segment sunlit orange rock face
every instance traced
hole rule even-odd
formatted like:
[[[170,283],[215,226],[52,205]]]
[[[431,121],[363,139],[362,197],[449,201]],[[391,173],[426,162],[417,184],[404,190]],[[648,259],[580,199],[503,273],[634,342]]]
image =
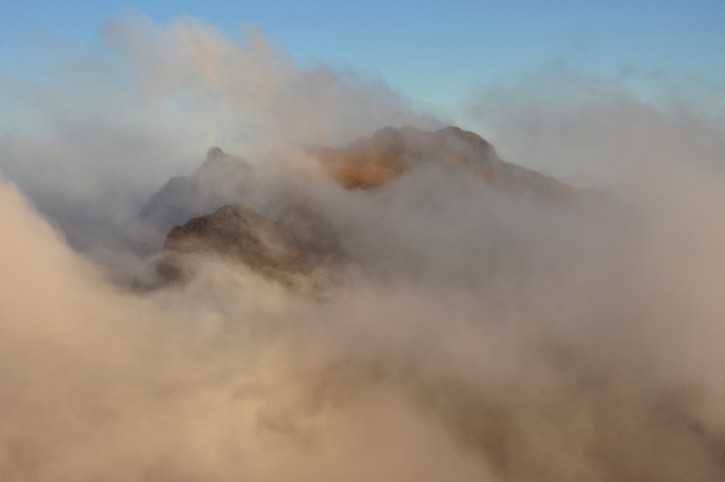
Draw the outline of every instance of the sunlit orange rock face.
[[[538,199],[567,201],[575,194],[576,190],[551,177],[501,160],[492,145],[476,134],[456,127],[448,127],[432,132],[423,131],[412,127],[395,128],[387,127],[377,131],[371,138],[361,137],[343,149],[319,148],[315,154],[334,179],[347,189],[372,189],[394,180],[414,165],[421,162],[434,162],[451,169],[465,168],[470,170],[487,183],[512,194],[525,195]]]

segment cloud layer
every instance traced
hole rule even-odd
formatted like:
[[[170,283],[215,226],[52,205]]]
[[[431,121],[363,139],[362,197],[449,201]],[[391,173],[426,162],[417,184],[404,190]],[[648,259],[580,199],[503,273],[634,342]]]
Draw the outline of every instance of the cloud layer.
[[[0,479],[11,481],[370,481],[375,480],[716,481],[725,475],[725,393],[721,380],[725,272],[721,124],[693,110],[669,111],[624,95],[604,95],[594,86],[566,102],[552,102],[547,91],[533,92],[525,83],[485,99],[473,111],[496,134],[503,159],[524,161],[563,177],[617,190],[628,214],[528,202],[489,188],[469,172],[425,163],[375,191],[345,191],[320,173],[305,152],[309,146],[341,143],[386,124],[438,125],[385,86],[323,68],[303,69],[256,34],[241,46],[189,18],[162,29],[145,19],[109,21],[103,33],[115,49],[112,58],[90,60],[90,71],[70,71],[45,90],[60,113],[34,112],[43,128],[5,135],[0,146],[0,214],[6,233],[0,238],[0,407]],[[304,194],[340,231],[342,244],[362,262],[344,270],[324,295],[312,298],[271,282],[240,266],[210,258],[188,285],[139,295],[118,281],[144,264],[132,241],[149,235],[136,213],[167,175],[188,171],[212,143],[244,156],[261,172],[251,200],[261,203],[288,188]]]

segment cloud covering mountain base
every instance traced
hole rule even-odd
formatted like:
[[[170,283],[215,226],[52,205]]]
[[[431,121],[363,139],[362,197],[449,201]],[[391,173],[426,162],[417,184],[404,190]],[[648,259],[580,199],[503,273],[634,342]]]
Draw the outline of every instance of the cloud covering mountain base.
[[[271,130],[243,154],[257,153],[262,175],[252,198],[260,204],[291,187],[315,205],[339,231],[342,244],[360,263],[344,266],[314,294],[290,289],[239,264],[210,256],[187,284],[141,293],[131,289],[126,275],[150,260],[120,233],[127,226],[135,239],[153,239],[138,220],[138,191],[150,195],[141,166],[130,165],[122,184],[85,143],[63,165],[73,174],[53,185],[22,170],[23,160],[40,160],[34,138],[9,136],[2,147],[5,177],[0,183],[0,268],[0,479],[10,481],[441,481],[716,481],[725,478],[725,386],[722,382],[725,261],[720,248],[725,245],[723,177],[709,155],[722,132],[716,123],[688,122],[682,139],[667,134],[651,151],[638,144],[632,149],[608,122],[594,123],[607,143],[592,142],[597,157],[610,145],[619,160],[636,151],[637,168],[611,161],[610,170],[629,212],[578,208],[517,198],[487,185],[469,171],[424,163],[374,191],[344,190],[313,165],[306,148],[336,136],[291,137],[296,121],[285,132]],[[233,58],[239,47],[205,28],[184,24],[142,39],[145,45],[181,53],[188,37],[210,49],[221,44]],[[187,155],[207,138],[164,152],[165,136],[158,135],[144,158],[151,163],[158,154],[165,174],[179,174],[163,159]],[[296,91],[325,127],[347,112],[335,103],[318,102],[303,89]],[[376,118],[387,124],[438,122],[413,114],[385,95],[386,114]],[[192,92],[225,93],[211,70],[189,69]],[[653,126],[680,125],[690,119],[643,106]],[[278,86],[290,76],[317,82],[294,65],[258,84]],[[567,115],[553,109],[550,136],[565,138]],[[372,85],[360,91],[344,82],[351,92],[339,94],[353,104],[380,91]],[[680,145],[687,139],[689,159],[662,156],[663,146]],[[98,186],[117,186],[112,203],[87,203],[100,196]],[[124,248],[122,261],[102,255],[108,241]],[[372,126],[355,118],[345,126],[369,136]],[[606,119],[599,107],[598,101],[588,104],[589,119]],[[74,205],[86,209],[80,235]],[[108,128],[108,138],[118,138],[129,126]],[[132,51],[123,62],[138,60],[140,51]],[[499,114],[511,120],[526,110]],[[246,104],[250,124],[255,109]]]

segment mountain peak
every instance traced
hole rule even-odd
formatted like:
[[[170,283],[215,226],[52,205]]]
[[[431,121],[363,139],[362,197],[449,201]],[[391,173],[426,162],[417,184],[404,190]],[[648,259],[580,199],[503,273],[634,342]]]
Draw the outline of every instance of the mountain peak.
[[[436,162],[448,169],[467,169],[493,187],[511,194],[549,201],[568,201],[587,191],[578,190],[550,177],[533,170],[502,161],[491,143],[474,133],[455,126],[450,126],[434,131],[426,131],[409,126],[399,128],[387,127],[377,130],[372,137],[361,137],[343,149],[321,148],[316,151],[316,156],[334,179],[347,189],[372,189],[393,181],[420,162]]]
[[[167,281],[183,278],[188,264],[187,255],[206,252],[236,260],[254,270],[279,280],[289,280],[299,275],[309,275],[319,266],[331,267],[354,259],[341,241],[344,234],[314,203],[291,192],[276,197],[263,205],[247,205],[254,197],[256,178],[250,165],[225,153],[220,148],[211,148],[203,165],[189,177],[173,179],[147,205],[146,216],[170,226],[178,223],[169,233],[163,247],[157,272]],[[371,190],[390,183],[421,163],[435,163],[449,170],[464,170],[501,193],[538,202],[599,204],[604,198],[600,192],[575,188],[543,174],[500,160],[492,144],[475,133],[451,126],[430,132],[406,125],[400,128],[386,127],[378,130],[370,137],[361,137],[341,149],[321,147],[314,154],[333,180],[348,190]]]

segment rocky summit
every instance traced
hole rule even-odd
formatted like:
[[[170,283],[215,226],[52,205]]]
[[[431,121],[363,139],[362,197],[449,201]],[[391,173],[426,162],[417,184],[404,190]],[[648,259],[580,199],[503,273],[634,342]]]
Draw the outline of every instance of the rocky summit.
[[[189,276],[192,256],[213,254],[237,262],[272,279],[285,281],[297,276],[306,276],[321,267],[327,268],[355,260],[342,247],[339,230],[300,192],[279,194],[263,208],[250,206],[248,193],[255,190],[255,170],[246,162],[213,148],[202,166],[189,176],[172,179],[145,205],[142,216],[158,223],[161,229],[176,224],[169,232],[161,250],[157,272],[164,284],[185,279]],[[347,190],[375,190],[392,183],[419,164],[434,163],[450,170],[466,170],[497,191],[539,203],[599,204],[605,196],[600,192],[575,188],[546,175],[501,160],[492,145],[476,134],[456,127],[449,127],[430,132],[411,127],[396,128],[388,127],[377,130],[372,137],[361,137],[341,149],[322,147],[314,150],[312,156],[329,176]]]
[[[348,189],[372,189],[394,180],[418,163],[427,162],[439,163],[450,169],[468,169],[490,185],[514,195],[524,195],[538,200],[559,201],[571,201],[578,196],[588,196],[588,192],[576,189],[546,175],[500,160],[493,145],[474,133],[453,126],[430,132],[411,127],[396,128],[390,127],[380,129],[370,138],[363,136],[343,149],[321,148],[316,151],[316,156],[335,180]]]

